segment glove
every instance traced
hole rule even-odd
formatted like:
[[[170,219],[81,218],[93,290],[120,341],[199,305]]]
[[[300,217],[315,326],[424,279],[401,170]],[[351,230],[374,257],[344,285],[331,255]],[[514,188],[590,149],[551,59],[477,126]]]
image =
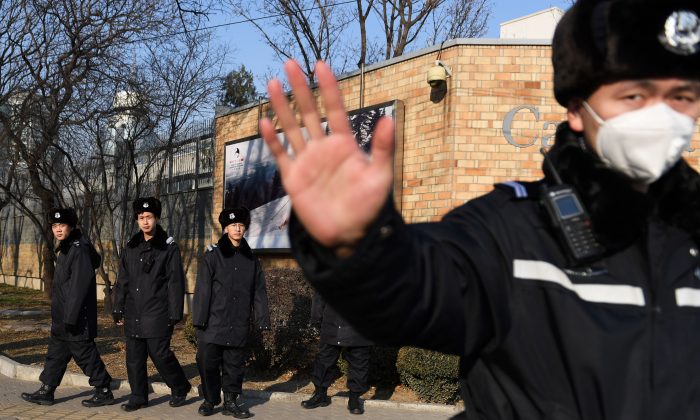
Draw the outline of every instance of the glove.
[[[264,325],[262,326],[258,326],[257,328],[259,332],[271,331],[271,328],[268,326]]]
[[[123,317],[123,313],[119,312],[113,312],[112,314],[114,322],[115,323],[122,321]]]

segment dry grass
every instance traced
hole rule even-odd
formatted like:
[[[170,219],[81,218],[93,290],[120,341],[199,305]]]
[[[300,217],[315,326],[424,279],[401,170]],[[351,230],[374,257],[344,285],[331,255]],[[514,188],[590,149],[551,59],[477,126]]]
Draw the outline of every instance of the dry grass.
[[[50,301],[39,291],[0,284],[0,310],[13,309],[29,309],[46,311],[41,315],[24,316],[14,315],[0,315],[0,354],[27,365],[42,366],[45,358],[50,334],[47,329],[50,325]],[[109,373],[114,379],[127,379],[125,362],[125,344],[122,327],[115,326],[110,316],[104,314],[102,304],[98,302],[98,336],[95,341]],[[311,393],[313,389],[309,372],[287,372],[276,378],[270,379],[270,375],[263,372],[255,372],[248,370],[243,388],[276,392],[290,392]],[[176,328],[170,345],[193,386],[201,384],[195,359],[196,350],[186,339],[183,332],[183,323],[179,323]],[[419,400],[412,391],[400,385],[395,387],[378,389],[373,387],[364,397],[369,398],[406,402],[415,402]],[[335,382],[329,391],[330,395],[346,393],[345,377],[341,376]],[[150,380],[161,382],[162,379],[149,359],[147,366]],[[81,373],[80,368],[71,360],[67,371]],[[26,331],[16,331],[18,325],[36,326]]]

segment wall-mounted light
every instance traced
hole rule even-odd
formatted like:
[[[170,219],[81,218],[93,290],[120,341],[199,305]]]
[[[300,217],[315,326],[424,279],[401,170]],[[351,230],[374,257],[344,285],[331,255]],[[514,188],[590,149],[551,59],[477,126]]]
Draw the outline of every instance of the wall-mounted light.
[[[439,60],[436,60],[434,65],[428,70],[427,77],[427,83],[433,88],[437,88],[442,86],[446,81],[447,77],[451,77],[452,73],[450,69],[446,66],[446,64]]]

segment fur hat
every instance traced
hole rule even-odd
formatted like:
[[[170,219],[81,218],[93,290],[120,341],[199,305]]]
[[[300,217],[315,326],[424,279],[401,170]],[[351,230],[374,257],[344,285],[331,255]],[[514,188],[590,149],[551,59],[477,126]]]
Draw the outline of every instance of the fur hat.
[[[48,214],[48,220],[50,224],[61,223],[74,227],[77,225],[77,216],[73,208],[53,208]]]
[[[250,224],[250,213],[248,209],[244,207],[239,208],[228,208],[223,210],[220,214],[218,219],[222,229],[223,230],[227,225],[235,223],[243,223],[247,230]]]
[[[145,212],[151,212],[155,217],[160,218],[161,214],[161,202],[157,199],[153,197],[147,197],[145,198],[138,198],[134,200],[133,205],[134,216],[136,220],[139,214]]]
[[[586,99],[601,85],[627,79],[676,77],[700,80],[700,0],[579,0],[561,19],[556,29],[552,44],[552,58],[554,69],[554,94],[560,104],[566,107],[572,98]]]

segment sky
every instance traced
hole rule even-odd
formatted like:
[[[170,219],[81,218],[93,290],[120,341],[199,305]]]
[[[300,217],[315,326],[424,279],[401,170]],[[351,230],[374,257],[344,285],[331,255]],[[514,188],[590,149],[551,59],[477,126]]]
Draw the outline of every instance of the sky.
[[[251,24],[243,23],[222,27],[215,30],[215,42],[228,46],[232,51],[229,61],[225,66],[226,69],[234,69],[243,64],[256,75],[256,85],[259,91],[263,90],[264,76],[272,72],[280,73],[282,65],[276,58],[269,47],[262,41],[260,36],[253,28]],[[523,16],[552,7],[558,7],[566,11],[570,4],[570,0],[491,0],[492,12],[485,38],[499,38],[499,24]],[[223,16],[214,16],[208,26],[231,22],[232,18]]]

